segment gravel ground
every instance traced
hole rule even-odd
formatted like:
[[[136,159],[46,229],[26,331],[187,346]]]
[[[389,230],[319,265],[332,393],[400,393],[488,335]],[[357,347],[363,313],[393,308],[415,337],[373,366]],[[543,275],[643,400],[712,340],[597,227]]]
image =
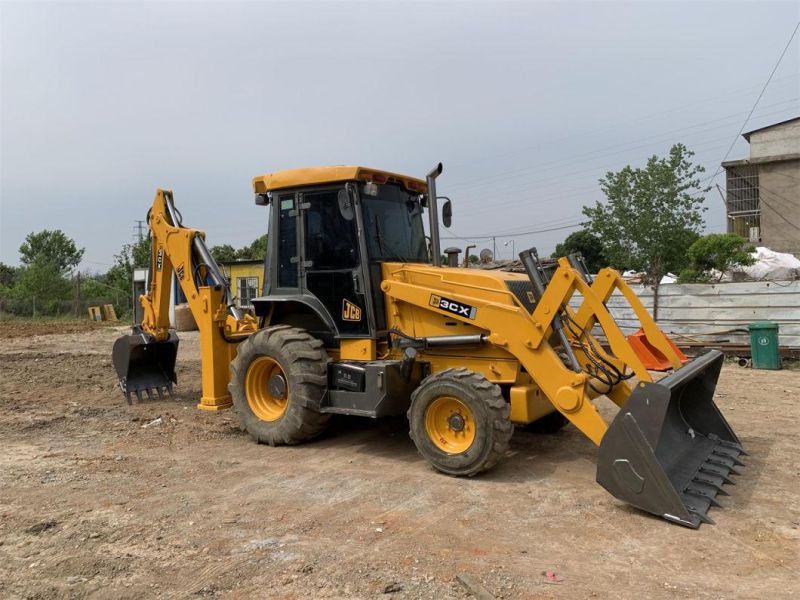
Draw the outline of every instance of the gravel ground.
[[[710,514],[717,522],[694,531],[669,524],[617,502],[594,482],[596,448],[572,427],[552,436],[516,431],[507,458],[488,474],[468,480],[436,474],[415,451],[403,419],[373,421],[342,417],[319,441],[296,447],[260,447],[242,433],[232,412],[210,414],[194,409],[200,394],[197,333],[181,334],[178,397],[127,407],[116,386],[109,350],[120,329],[52,324],[45,326],[0,324],[0,598],[142,598],[146,597],[309,598],[792,598],[800,593],[796,578],[800,560],[800,470],[793,450],[800,432],[800,371],[768,372],[725,365],[715,399],[751,455],[731,494]]]

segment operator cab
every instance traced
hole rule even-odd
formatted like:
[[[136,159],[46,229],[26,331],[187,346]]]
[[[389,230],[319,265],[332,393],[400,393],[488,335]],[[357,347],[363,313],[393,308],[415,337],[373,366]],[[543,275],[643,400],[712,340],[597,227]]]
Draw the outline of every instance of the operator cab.
[[[428,245],[423,220],[423,208],[428,205],[427,182],[398,174],[359,167],[323,167],[279,172],[255,178],[253,182],[257,204],[269,206],[269,233],[263,296],[252,300],[256,314],[267,322],[287,323],[306,329],[330,348],[346,338],[378,339],[386,333],[386,317],[381,282],[381,264],[387,262],[439,264],[437,251]],[[439,246],[437,230],[431,237]],[[449,203],[444,213],[450,214]]]

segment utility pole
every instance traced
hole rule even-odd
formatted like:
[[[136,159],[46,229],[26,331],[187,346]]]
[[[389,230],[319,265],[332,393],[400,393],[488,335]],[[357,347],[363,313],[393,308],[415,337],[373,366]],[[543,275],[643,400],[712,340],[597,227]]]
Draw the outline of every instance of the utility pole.
[[[492,237],[493,247],[493,260],[497,260],[496,241],[496,237],[494,236]]]
[[[76,317],[80,316],[81,290],[81,275],[80,271],[77,271],[75,279],[75,290],[74,309],[74,313]]]
[[[142,242],[144,235],[144,225],[145,221],[143,220],[134,220],[138,234],[138,242]]]
[[[515,242],[513,238],[512,240],[504,242],[504,246],[507,247],[510,243],[512,248],[512,253],[511,260],[515,260],[517,258],[515,252]]]

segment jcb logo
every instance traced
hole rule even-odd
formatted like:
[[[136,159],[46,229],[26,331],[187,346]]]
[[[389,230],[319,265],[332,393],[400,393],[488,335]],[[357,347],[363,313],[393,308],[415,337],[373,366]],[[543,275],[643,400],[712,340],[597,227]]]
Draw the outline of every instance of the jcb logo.
[[[361,308],[344,298],[343,302],[342,315],[342,319],[346,321],[360,321],[362,317],[362,313]]]
[[[177,273],[179,280],[183,280],[185,276],[185,271],[184,264],[182,263],[177,267],[176,268],[176,275]]]
[[[160,272],[162,271],[163,261],[163,252],[164,254],[163,246],[159,245],[157,253],[156,268],[157,271]]]
[[[469,319],[474,319],[477,311],[475,307],[442,297],[432,293],[429,303],[432,306]]]

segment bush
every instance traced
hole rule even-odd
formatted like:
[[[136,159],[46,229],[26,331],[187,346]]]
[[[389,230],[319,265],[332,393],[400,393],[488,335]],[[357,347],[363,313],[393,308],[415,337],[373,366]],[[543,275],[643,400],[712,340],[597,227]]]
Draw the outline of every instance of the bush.
[[[686,255],[690,263],[689,267],[681,271],[679,278],[680,283],[719,281],[726,272],[754,264],[755,260],[750,254],[754,251],[753,246],[748,244],[745,239],[738,235],[730,233],[724,234],[710,234],[697,239],[689,248]]]

